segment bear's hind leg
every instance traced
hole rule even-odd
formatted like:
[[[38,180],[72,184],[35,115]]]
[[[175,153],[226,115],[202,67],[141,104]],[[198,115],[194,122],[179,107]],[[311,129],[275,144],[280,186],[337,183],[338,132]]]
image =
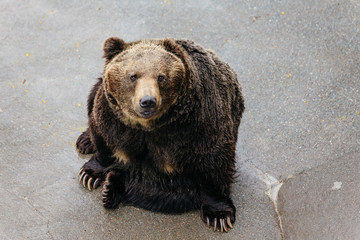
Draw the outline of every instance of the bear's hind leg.
[[[95,152],[95,147],[91,141],[89,131],[89,129],[88,129],[80,135],[77,140],[76,145],[76,146],[78,150],[81,154],[91,154]]]
[[[104,178],[104,172],[105,168],[113,164],[114,160],[113,154],[111,150],[107,146],[103,138],[99,135],[95,135],[94,140],[96,147],[96,151],[89,161],[84,164],[79,173],[79,183],[82,183],[82,185],[90,190],[95,189],[103,182]]]
[[[231,142],[218,147],[219,150],[213,153],[206,155],[205,157],[207,165],[200,165],[201,169],[200,168],[199,180],[201,184],[200,192],[201,202],[201,219],[206,223],[208,227],[213,226],[214,232],[218,229],[222,232],[228,232],[235,220],[236,216],[236,209],[230,197],[230,191],[231,185],[234,181],[235,165],[235,144]],[[210,175],[206,170],[209,164],[212,165],[212,170]]]

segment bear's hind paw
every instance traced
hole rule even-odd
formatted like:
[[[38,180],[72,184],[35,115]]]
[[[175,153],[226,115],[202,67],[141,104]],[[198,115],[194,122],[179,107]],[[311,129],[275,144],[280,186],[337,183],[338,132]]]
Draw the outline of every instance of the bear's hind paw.
[[[102,193],[102,197],[103,205],[106,208],[116,208],[120,203],[122,199],[123,195],[123,190],[124,190],[121,182],[121,178],[120,174],[114,171],[111,171],[107,173],[105,181],[103,185]]]
[[[214,204],[215,203],[209,204],[203,204],[201,207],[201,219],[206,223],[208,228],[213,227],[214,232],[218,229],[222,232],[227,232],[234,227],[232,225],[235,221],[235,214],[236,210],[230,199],[226,200],[228,201],[221,201]]]

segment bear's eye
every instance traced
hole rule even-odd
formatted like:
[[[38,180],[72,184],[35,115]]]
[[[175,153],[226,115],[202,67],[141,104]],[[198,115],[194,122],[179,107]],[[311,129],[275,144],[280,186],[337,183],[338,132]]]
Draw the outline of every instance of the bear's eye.
[[[134,82],[135,81],[137,80],[137,75],[135,74],[131,76],[130,75],[130,80]]]
[[[165,79],[165,77],[161,75],[159,77],[158,75],[158,80],[159,82],[163,82]]]

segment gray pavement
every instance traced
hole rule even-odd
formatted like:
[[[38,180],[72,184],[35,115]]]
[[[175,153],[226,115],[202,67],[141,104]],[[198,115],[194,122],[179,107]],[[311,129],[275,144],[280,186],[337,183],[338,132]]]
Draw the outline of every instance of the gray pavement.
[[[69,2],[28,0],[24,1],[1,0],[0,6],[0,239],[282,239],[349,239],[360,239],[360,166],[359,162],[360,124],[360,0],[296,1],[265,1],[261,0],[237,1],[178,1],[174,0],[140,1],[100,1],[82,0]],[[179,215],[165,215],[125,206],[110,211],[101,207],[99,190],[89,192],[77,183],[77,172],[88,157],[79,156],[74,147],[77,136],[87,127],[86,98],[91,87],[103,69],[102,44],[108,36],[117,36],[129,41],[141,39],[170,37],[191,39],[213,50],[236,70],[243,89],[247,108],[242,121],[237,149],[238,179],[233,189],[233,198],[238,210],[234,229],[226,234],[214,233],[201,222],[197,211]]]

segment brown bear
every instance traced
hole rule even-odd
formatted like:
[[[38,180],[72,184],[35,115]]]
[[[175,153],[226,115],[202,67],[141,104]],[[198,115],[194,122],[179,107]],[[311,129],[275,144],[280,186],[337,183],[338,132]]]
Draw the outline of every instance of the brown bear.
[[[191,41],[170,39],[156,40],[145,40],[127,43],[118,38],[110,38],[105,41],[103,50],[106,61],[102,76],[94,86],[88,98],[88,106],[89,128],[79,136],[76,144],[79,151],[85,154],[94,153],[90,160],[84,164],[79,173],[79,181],[91,191],[102,184],[102,200],[105,208],[115,208],[121,203],[163,213],[180,213],[200,208],[202,220],[210,227],[227,232],[234,222],[236,209],[230,197],[230,188],[234,180],[235,166],[235,149],[240,121],[244,108],[244,102],[236,74],[227,64],[223,62],[211,51],[205,49]]]

